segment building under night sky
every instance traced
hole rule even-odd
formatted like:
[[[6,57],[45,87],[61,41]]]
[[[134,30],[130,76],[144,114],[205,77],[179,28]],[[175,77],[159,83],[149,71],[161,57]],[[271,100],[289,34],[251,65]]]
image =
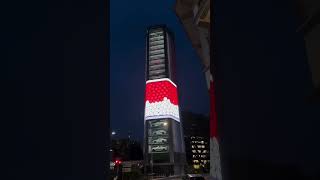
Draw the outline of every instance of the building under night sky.
[[[185,144],[187,162],[189,166],[194,170],[199,171],[204,173],[208,173],[209,169],[210,155],[209,156],[210,149],[209,144],[210,146],[210,141],[209,136],[210,132],[209,125],[209,117],[201,114],[196,114],[191,112],[185,111],[181,111],[181,117],[183,121],[183,128]]]
[[[217,179],[222,180],[220,153],[218,134],[218,119],[216,109],[216,100],[215,94],[214,79],[213,64],[210,63],[210,9],[210,0],[176,0],[174,8],[176,14],[188,37],[193,47],[196,51],[200,59],[201,64],[204,66],[203,72],[207,83],[208,93],[210,96],[210,156],[210,175]]]
[[[206,82],[202,71],[203,67],[199,62],[199,58],[196,51],[192,47],[187,35],[179,22],[177,17],[173,10],[174,1],[150,1],[142,0],[138,2],[124,0],[126,1],[111,1],[110,4],[110,91],[110,114],[111,128],[117,132],[117,137],[126,138],[128,131],[132,131],[132,137],[143,141],[143,131],[136,131],[133,129],[141,129],[145,126],[142,120],[144,116],[144,110],[145,72],[145,52],[146,46],[145,37],[148,26],[155,24],[166,24],[175,35],[175,43],[180,45],[175,46],[176,64],[176,81],[173,82],[179,87],[179,108],[185,110],[189,110],[196,113],[205,114],[209,112],[209,95],[207,92]],[[126,10],[122,12],[123,4],[127,6]],[[132,19],[131,23],[127,23],[128,19]],[[126,113],[123,113],[125,108]]]
[[[175,83],[175,75],[174,71],[175,67],[175,52],[173,34],[165,25],[148,27],[146,41],[147,46],[146,53],[146,75],[145,114],[145,143],[144,152],[146,169],[148,173],[154,173],[159,176],[180,175],[184,173],[185,157],[185,153],[183,140],[182,127],[180,121],[180,117],[177,86]]]

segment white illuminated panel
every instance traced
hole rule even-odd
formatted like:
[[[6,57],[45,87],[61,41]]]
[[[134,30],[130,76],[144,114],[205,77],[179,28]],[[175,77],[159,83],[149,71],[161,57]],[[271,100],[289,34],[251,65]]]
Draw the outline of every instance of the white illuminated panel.
[[[163,101],[153,103],[149,103],[149,101],[146,101],[145,110],[145,120],[154,119],[171,118],[176,120],[180,122],[179,112],[179,108],[178,105],[173,105],[170,101],[170,100],[165,97]]]

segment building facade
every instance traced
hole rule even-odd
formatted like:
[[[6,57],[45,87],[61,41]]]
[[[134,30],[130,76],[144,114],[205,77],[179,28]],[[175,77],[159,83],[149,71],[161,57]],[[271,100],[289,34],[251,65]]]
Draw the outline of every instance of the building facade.
[[[320,1],[316,0],[310,0],[306,1],[302,0],[297,0],[296,3],[297,11],[297,16],[299,25],[296,31],[303,33],[305,42],[307,56],[308,58],[308,62],[312,77],[313,82],[314,90],[313,94],[311,98],[312,101],[320,102],[320,60],[319,62],[320,54],[319,48],[320,46]]]
[[[144,121],[145,131],[144,152],[146,173],[159,176],[180,175],[184,174],[185,156],[182,128],[180,121],[180,117],[177,86],[175,83],[175,54],[173,34],[165,25],[148,27],[146,41],[147,46],[146,51],[146,75],[145,114]]]
[[[209,94],[210,94],[210,163],[210,174],[214,179],[222,180],[221,165],[220,158],[220,154],[217,130],[217,125],[216,105],[215,94],[214,79],[212,70],[214,69],[212,64],[210,64],[210,43],[211,45],[210,36],[210,0],[177,0],[174,9],[176,14],[184,28],[187,35],[190,40],[193,47],[196,51],[200,59],[203,66],[203,71],[205,75],[206,80]]]
[[[192,168],[192,172],[207,173],[209,172],[210,157],[209,151],[210,153],[209,124],[209,117],[199,114],[195,114],[187,111],[181,113],[183,121],[183,126],[185,145],[187,161],[189,167]]]

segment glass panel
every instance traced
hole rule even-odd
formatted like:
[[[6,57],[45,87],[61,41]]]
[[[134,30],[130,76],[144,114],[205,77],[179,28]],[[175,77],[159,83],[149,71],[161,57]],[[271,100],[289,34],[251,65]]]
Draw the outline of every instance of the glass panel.
[[[162,45],[151,46],[150,49],[151,50],[163,49],[164,47],[163,43]]]
[[[158,41],[158,40],[162,40],[165,38],[162,36],[153,36],[155,37],[150,37],[149,40],[149,42]]]
[[[169,148],[167,145],[151,145],[151,152],[149,153],[161,153],[168,152]]]
[[[156,79],[165,78],[167,76],[165,75],[161,75],[157,76],[150,76],[149,79],[151,80]]]
[[[149,68],[150,70],[154,70],[158,69],[165,68],[165,65],[163,64],[158,64],[156,65],[150,66]]]
[[[160,58],[164,58],[164,54],[162,54],[158,55],[149,56],[150,58],[150,60],[159,59]]]
[[[155,75],[159,75],[165,73],[165,69],[160,69],[158,70],[153,70],[149,71],[149,74],[150,76]]]
[[[149,137],[148,140],[149,140],[149,144],[159,144],[163,145],[168,143],[168,138],[166,137]]]
[[[149,62],[150,66],[158,64],[163,64],[164,63],[164,59],[155,59],[157,60],[152,60]]]
[[[153,46],[162,45],[165,43],[163,42],[165,41],[162,40],[158,41],[150,42],[150,46]]]

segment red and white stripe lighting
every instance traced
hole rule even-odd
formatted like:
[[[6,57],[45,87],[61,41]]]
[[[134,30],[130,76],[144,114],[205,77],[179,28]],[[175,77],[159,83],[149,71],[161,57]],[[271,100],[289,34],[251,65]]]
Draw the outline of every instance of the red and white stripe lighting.
[[[210,103],[210,163],[210,175],[216,179],[218,180],[222,180],[221,168],[220,159],[220,154],[218,138],[217,127],[217,121],[216,104],[215,91],[214,82],[211,73],[207,73],[206,76],[207,80],[211,83],[207,84],[209,85]]]
[[[178,99],[177,87],[170,79],[166,78],[161,78],[163,79],[149,80],[146,83],[145,108],[145,120],[157,119],[166,118],[171,118],[179,122],[180,122]]]

